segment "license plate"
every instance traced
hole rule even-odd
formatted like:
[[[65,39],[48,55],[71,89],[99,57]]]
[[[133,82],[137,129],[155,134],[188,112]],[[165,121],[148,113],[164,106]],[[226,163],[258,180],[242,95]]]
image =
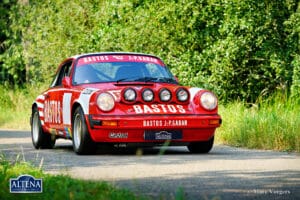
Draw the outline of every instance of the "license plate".
[[[160,131],[154,130],[148,130],[144,132],[144,139],[147,140],[175,140],[182,139],[182,131],[180,130],[164,130]]]

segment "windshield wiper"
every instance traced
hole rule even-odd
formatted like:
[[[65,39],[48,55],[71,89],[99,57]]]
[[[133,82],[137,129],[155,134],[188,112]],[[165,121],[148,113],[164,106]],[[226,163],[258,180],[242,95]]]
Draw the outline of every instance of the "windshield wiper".
[[[162,79],[168,83],[177,83],[177,81],[173,78],[169,78],[166,77]]]
[[[177,83],[176,80],[172,79],[174,78],[164,77],[143,77],[139,78],[132,81],[136,81],[151,82],[156,82],[171,83]]]
[[[178,83],[173,78],[163,77],[140,77],[138,78],[130,77],[128,78],[123,78],[116,81],[117,83],[125,81],[143,82],[155,82],[172,83]]]
[[[123,78],[116,80],[117,83],[122,82],[131,81],[135,81],[135,77],[126,77],[128,78]]]
[[[151,81],[156,82],[157,80],[157,78],[153,77],[141,77],[134,80],[135,81],[150,82],[153,82]]]
[[[174,78],[164,77],[158,77],[157,79],[156,77],[156,82],[171,83],[177,83],[176,80],[172,79]]]

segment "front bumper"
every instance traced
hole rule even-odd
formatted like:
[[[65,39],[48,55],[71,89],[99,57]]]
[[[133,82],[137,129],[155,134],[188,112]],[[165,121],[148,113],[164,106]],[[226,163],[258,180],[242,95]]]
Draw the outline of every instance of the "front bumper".
[[[172,142],[187,142],[206,141],[213,137],[215,133],[215,129],[221,125],[222,121],[220,115],[157,115],[115,116],[91,115],[86,115],[86,119],[88,123],[88,128],[92,139],[96,142],[126,143],[160,143],[167,139],[156,138],[154,139],[149,138],[146,134],[148,132],[165,132],[169,134],[180,133],[180,137],[172,138]]]

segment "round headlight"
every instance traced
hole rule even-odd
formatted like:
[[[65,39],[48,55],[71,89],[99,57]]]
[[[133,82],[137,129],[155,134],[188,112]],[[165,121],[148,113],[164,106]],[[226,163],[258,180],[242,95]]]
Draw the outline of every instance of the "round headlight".
[[[145,89],[142,94],[143,100],[147,102],[149,102],[153,101],[154,97],[154,94],[152,90],[150,89]]]
[[[178,101],[183,102],[188,100],[189,96],[189,94],[187,90],[183,88],[181,88],[177,90],[176,94]]]
[[[172,97],[171,92],[167,89],[162,89],[159,94],[160,98],[161,101],[165,102],[170,101],[171,97]]]
[[[115,101],[113,96],[111,94],[104,92],[106,93],[102,93],[98,96],[97,100],[97,104],[99,108],[103,111],[109,111],[113,109],[115,105]]]
[[[214,110],[217,106],[217,99],[215,95],[213,93],[209,92],[205,92],[201,95],[200,99],[201,105],[207,110]]]
[[[124,95],[124,99],[127,101],[132,102],[136,100],[136,95],[137,97],[135,90],[131,88],[129,88],[125,90]]]

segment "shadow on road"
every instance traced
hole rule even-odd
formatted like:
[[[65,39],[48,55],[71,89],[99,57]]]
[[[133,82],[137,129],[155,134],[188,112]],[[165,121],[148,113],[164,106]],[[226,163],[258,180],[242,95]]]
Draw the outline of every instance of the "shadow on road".
[[[120,187],[125,187],[138,194],[146,195],[155,199],[175,199],[176,196],[180,195],[184,197],[184,199],[220,199],[224,200],[239,199],[300,199],[300,176],[299,171],[273,171],[253,172],[228,170],[220,171],[209,171],[190,174],[182,174],[182,178],[169,178],[157,177],[159,178],[133,179],[115,181],[114,184]]]

